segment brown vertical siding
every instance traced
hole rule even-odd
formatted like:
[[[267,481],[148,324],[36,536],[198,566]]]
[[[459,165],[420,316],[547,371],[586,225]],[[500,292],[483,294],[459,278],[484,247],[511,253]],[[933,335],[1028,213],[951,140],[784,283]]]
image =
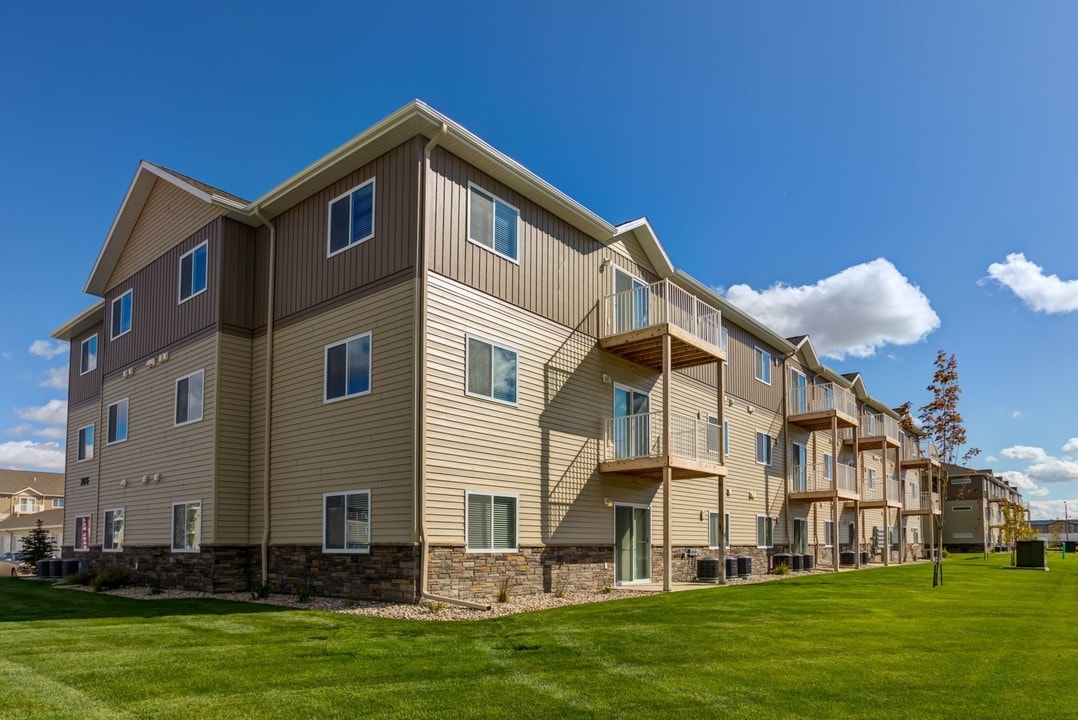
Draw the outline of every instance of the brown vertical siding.
[[[104,334],[105,330],[102,322],[78,335],[70,341],[70,350],[68,404],[73,406],[98,396],[101,390],[102,362],[102,351],[105,341]],[[98,348],[97,369],[80,376],[81,342],[95,334],[99,337],[97,343]]]
[[[593,336],[598,334],[598,306],[602,298],[612,292],[611,272],[601,272],[602,262],[607,259],[650,283],[658,278],[649,269],[632,259],[644,255],[639,250],[628,250],[623,254],[595,239],[498,182],[442,148],[436,148],[432,154],[433,246],[429,265],[433,271],[541,316]],[[515,263],[469,241],[467,225],[469,182],[473,182],[520,210],[518,243],[519,263]],[[621,244],[627,247],[635,245],[626,238]]]
[[[98,361],[105,375],[129,366],[184,338],[215,325],[218,308],[218,278],[221,271],[218,248],[220,241],[220,222],[215,220],[170,249],[130,278],[109,290],[105,297],[105,319],[102,337],[102,359]],[[209,241],[207,291],[178,304],[179,260],[182,255],[207,239]],[[111,302],[133,288],[132,317],[132,331],[115,340],[110,340],[111,324]]]
[[[774,360],[783,358],[782,353],[754,336],[746,330],[734,324],[727,324],[729,340],[728,352],[727,393],[773,412],[782,412],[782,389],[783,385],[782,364],[776,365]],[[755,363],[754,350],[755,346],[771,353],[772,361],[770,386],[755,379]]]
[[[265,322],[265,291],[256,292],[256,273],[265,274],[265,267],[260,265],[258,258],[259,252],[255,229],[227,218],[221,218],[221,239],[218,245],[218,265],[221,269],[219,276],[220,308],[220,321],[222,329],[229,328],[249,330]]]
[[[417,136],[282,213],[273,220],[277,230],[276,285],[275,318],[282,319],[320,305],[362,287],[413,268],[417,236],[417,173],[424,140]],[[372,239],[327,258],[328,207],[331,200],[372,177],[376,178],[374,235]]]

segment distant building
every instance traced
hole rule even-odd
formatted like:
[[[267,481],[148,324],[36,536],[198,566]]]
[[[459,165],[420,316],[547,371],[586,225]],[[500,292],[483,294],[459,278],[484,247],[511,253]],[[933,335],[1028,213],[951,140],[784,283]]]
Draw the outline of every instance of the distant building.
[[[1052,536],[1054,531],[1058,531],[1058,537],[1053,541],[1057,543],[1063,540],[1078,541],[1078,519],[1072,519],[1068,522],[1062,519],[1042,520],[1035,520],[1030,522],[1030,526],[1037,534],[1037,539],[1049,542],[1053,542]]]
[[[1021,508],[1024,517],[1028,517],[1028,510],[1023,504],[1022,497],[1017,487],[1008,483],[989,469],[976,470],[955,465],[948,465],[949,479],[945,501],[944,514],[943,543],[945,548],[961,551],[983,551],[1003,544],[1002,530],[1004,523],[1003,507],[1008,505]]]
[[[63,539],[64,475],[60,473],[46,473],[16,470],[0,470],[0,553],[21,550],[20,540],[35,526],[37,519],[42,519],[44,528],[49,531],[59,547]]]

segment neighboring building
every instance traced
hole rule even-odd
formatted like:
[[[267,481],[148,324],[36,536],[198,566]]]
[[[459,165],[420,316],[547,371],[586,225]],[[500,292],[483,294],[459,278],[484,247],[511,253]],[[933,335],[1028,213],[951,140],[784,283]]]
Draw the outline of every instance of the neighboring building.
[[[948,465],[948,485],[943,518],[944,548],[962,551],[982,551],[1002,547],[1005,543],[1001,533],[1004,523],[1004,505],[1016,508],[1028,519],[1028,511],[1023,504],[1021,495],[1016,486],[1009,484],[990,469],[977,470],[954,465]]]
[[[1029,523],[1033,530],[1037,535],[1036,539],[1044,541],[1056,546],[1063,541],[1078,542],[1078,519],[1071,519],[1067,521],[1063,519],[1055,519],[1053,520],[1034,520]]]
[[[148,162],[141,162],[84,290],[103,299],[53,333],[71,344],[67,474],[66,552],[86,553],[92,564],[123,563],[169,584],[229,591],[264,576],[274,588],[310,587],[316,593],[414,600],[424,595],[490,599],[505,585],[516,594],[691,579],[699,556],[748,553],[762,573],[774,551],[797,549],[834,568],[843,549],[878,549],[887,563],[922,543],[921,516],[939,512],[930,477],[939,459],[920,455],[896,412],[868,395],[860,376],[841,376],[820,363],[808,337],[785,339],[673,266],[646,219],[612,226],[438,112],[414,101],[252,203]]]
[[[15,470],[0,470],[0,553],[21,550],[20,540],[39,518],[45,521],[45,527],[59,544],[62,539],[62,524],[64,501],[64,474]]]

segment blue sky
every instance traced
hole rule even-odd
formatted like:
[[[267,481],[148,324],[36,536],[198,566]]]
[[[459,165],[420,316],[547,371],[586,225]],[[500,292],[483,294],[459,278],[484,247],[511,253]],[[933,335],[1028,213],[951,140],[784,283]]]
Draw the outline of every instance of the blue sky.
[[[6,218],[0,278],[5,329],[0,338],[0,466],[43,468],[54,462],[64,390],[48,380],[67,360],[36,341],[91,302],[80,291],[141,157],[252,199],[411,99],[424,99],[613,223],[647,215],[676,264],[759,312],[781,329],[829,340],[830,363],[842,372],[862,371],[870,393],[892,404],[926,402],[932,358],[939,347],[958,355],[969,440],[985,452],[975,464],[1009,472],[1051,516],[1061,500],[1078,498],[1078,394],[1068,366],[1078,354],[1078,92],[1078,6],[1062,3],[678,3],[674,9],[653,3],[547,3],[541,12],[518,11],[502,3],[397,3],[365,8],[355,3],[189,3],[165,13],[144,3],[110,3],[106,8],[65,2],[7,7],[0,31],[0,209]]]

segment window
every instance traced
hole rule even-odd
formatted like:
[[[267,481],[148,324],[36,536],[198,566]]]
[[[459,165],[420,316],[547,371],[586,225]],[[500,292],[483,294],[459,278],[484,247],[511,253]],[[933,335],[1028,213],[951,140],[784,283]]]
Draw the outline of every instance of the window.
[[[325,346],[324,399],[324,403],[370,393],[371,377],[371,333],[367,332],[340,342]]]
[[[707,417],[708,426],[707,431],[707,453],[718,453],[719,441],[719,433],[718,420],[717,416],[709,415]]]
[[[207,272],[208,242],[204,242],[190,251],[181,256],[179,270],[179,298],[177,302],[181,303],[205,291],[207,286]]]
[[[835,540],[835,529],[834,522],[830,520],[825,520],[824,527],[825,547],[833,547]]]
[[[957,512],[972,512],[972,506],[968,505],[963,505],[961,506],[952,506],[952,511]]]
[[[515,350],[480,339],[469,336],[467,340],[467,369],[466,390],[467,394],[516,405],[517,401],[518,354]]]
[[[971,532],[952,532],[952,539],[973,539],[973,533]]]
[[[774,518],[769,516],[761,515],[757,515],[756,519],[757,525],[757,548],[769,548],[773,547],[773,532]]]
[[[107,444],[112,444],[126,441],[128,434],[128,399],[125,398],[108,406],[107,440]]]
[[[719,522],[719,513],[713,511],[709,513],[709,539],[708,543],[710,548],[715,549],[719,549],[719,539],[720,535]],[[722,535],[724,540],[722,548],[730,548],[730,514],[725,512],[723,527],[725,531]]]
[[[823,470],[825,479],[829,480],[833,480],[833,456],[826,453],[823,455],[824,461],[824,466]]]
[[[755,435],[756,441],[756,464],[770,465],[772,460],[772,447],[773,439],[770,435],[756,431]]]
[[[869,489],[876,489],[877,485],[877,474],[875,469],[870,468],[868,471]]]
[[[111,310],[110,339],[116,339],[130,331],[132,323],[132,300],[133,290],[129,290],[112,301]]]
[[[52,501],[52,506],[54,509],[59,508],[64,508],[64,498],[54,498]]]
[[[951,485],[969,485],[971,481],[970,478],[956,478],[949,481]]]
[[[909,485],[909,491],[911,498],[915,499],[915,500],[919,498],[919,489],[917,483],[911,482]]]
[[[80,376],[96,369],[97,365],[97,333],[80,342]]]
[[[78,429],[77,461],[92,460],[94,453],[94,426],[92,424]]]
[[[124,527],[124,520],[125,510],[122,508],[105,511],[103,525],[103,550],[109,552],[117,552],[122,551],[123,547]]]
[[[179,378],[176,383],[175,414],[175,425],[181,425],[202,420],[203,414],[204,386],[204,371],[200,370],[187,376]]]
[[[755,379],[770,385],[771,383],[771,357],[770,353],[758,347],[754,347],[755,361]]]
[[[729,456],[730,430],[730,425],[729,421],[723,421],[723,450],[725,456]]]
[[[323,497],[324,512],[323,517],[323,553],[368,553],[370,549],[370,490],[325,493]]]
[[[728,330],[726,326],[720,326],[720,347],[724,352],[728,352],[729,339],[729,335]]]
[[[90,516],[77,516],[75,519],[75,534],[73,546],[75,551],[85,551],[89,550],[90,542]]]
[[[172,552],[198,552],[200,548],[201,514],[201,501],[187,501],[173,504],[172,535]]]
[[[499,495],[468,492],[466,498],[467,507],[466,518],[467,550],[472,551],[491,551],[506,550],[515,551],[517,547],[517,497],[510,495]]]
[[[329,208],[329,228],[327,258],[374,237],[375,212],[374,207],[375,179],[371,179],[330,201]]]
[[[468,240],[516,262],[518,258],[518,229],[519,211],[499,198],[486,192],[471,183],[469,193],[468,222]]]
[[[37,511],[37,506],[36,499],[31,497],[21,497],[19,500],[18,512],[23,513],[33,513]]]

